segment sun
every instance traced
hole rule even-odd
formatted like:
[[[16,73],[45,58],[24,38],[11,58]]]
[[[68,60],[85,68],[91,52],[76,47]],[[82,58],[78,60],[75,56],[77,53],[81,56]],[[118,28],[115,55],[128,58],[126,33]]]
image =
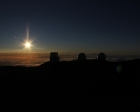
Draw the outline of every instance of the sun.
[[[24,42],[21,42],[22,47],[23,45],[23,51],[25,51],[29,53],[32,52],[32,51],[34,47],[33,42],[35,39],[34,37],[34,39],[30,39],[29,36],[29,29],[27,27],[27,35],[23,41]]]
[[[31,47],[31,43],[27,42],[23,45],[27,48],[30,48]]]

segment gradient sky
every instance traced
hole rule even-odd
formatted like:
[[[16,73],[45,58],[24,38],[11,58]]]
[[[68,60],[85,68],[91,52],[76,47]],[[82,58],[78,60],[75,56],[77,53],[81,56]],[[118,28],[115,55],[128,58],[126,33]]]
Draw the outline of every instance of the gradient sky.
[[[29,38],[34,39],[33,43],[32,52],[48,52],[55,51],[60,52],[65,54],[69,54],[82,52],[90,54],[97,54],[101,52],[111,55],[140,55],[140,2],[137,0],[36,0],[32,1],[26,0],[1,0],[0,3],[0,52],[23,52],[23,47],[21,44],[27,36],[27,29],[29,29]]]

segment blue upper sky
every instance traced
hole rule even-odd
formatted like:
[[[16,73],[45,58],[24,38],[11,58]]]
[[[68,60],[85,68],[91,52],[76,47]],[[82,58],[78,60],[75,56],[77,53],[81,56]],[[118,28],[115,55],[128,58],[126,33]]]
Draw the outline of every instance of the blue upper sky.
[[[0,2],[0,52],[22,52],[23,47],[21,43],[23,42],[27,36],[27,29],[29,29],[29,38],[34,39],[33,43],[32,52],[47,52],[56,51],[67,54],[71,54],[75,53],[84,52],[90,54],[96,54],[102,52],[111,55],[140,55],[140,22],[140,2],[137,0],[36,0],[32,1],[26,0],[4,0]]]

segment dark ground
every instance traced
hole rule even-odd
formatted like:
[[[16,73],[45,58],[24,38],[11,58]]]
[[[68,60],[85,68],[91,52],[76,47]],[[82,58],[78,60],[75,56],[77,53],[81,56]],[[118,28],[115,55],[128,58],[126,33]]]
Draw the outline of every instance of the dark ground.
[[[47,62],[38,67],[0,67],[0,90],[1,96],[0,100],[2,105],[6,105],[9,109],[9,106],[16,107],[14,108],[20,107],[20,110],[30,107],[30,109],[49,110],[49,109],[57,111],[61,111],[63,110],[67,112],[72,111],[77,111],[84,112],[95,111],[105,112],[103,111],[122,112],[126,111],[131,112],[140,111],[140,99],[139,101],[140,93],[140,60],[136,60],[120,62],[111,62],[103,61],[92,60],[88,61],[80,61],[82,62],[74,61],[53,63]]]

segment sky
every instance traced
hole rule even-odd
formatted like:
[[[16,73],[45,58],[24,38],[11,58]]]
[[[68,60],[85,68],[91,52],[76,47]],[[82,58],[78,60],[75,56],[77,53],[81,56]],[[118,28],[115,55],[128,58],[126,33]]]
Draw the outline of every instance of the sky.
[[[27,38],[32,41],[32,47],[30,48],[30,52],[43,53],[47,53],[55,51],[65,54],[77,54],[81,52],[88,54],[97,54],[103,52],[108,55],[129,55],[140,56],[140,7],[139,9],[140,3],[138,0],[36,0],[32,1],[26,0],[1,0],[0,3],[0,53],[7,52],[9,53],[12,52],[18,53],[27,52],[27,49],[23,45]]]

